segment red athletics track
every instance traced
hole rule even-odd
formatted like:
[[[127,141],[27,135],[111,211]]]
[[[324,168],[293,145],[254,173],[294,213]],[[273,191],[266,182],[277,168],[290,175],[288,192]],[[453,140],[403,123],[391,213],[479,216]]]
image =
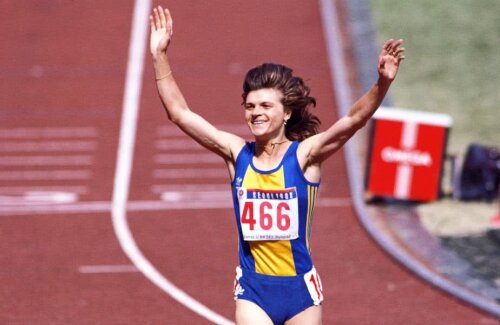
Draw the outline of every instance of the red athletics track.
[[[112,199],[130,32],[134,2],[102,0],[91,4],[81,1],[3,1],[0,13],[3,26],[2,38],[4,51],[0,52],[1,85],[0,168],[0,278],[0,324],[201,324],[210,322],[177,302],[139,273],[121,249],[112,224],[110,205]],[[216,313],[228,319],[233,319],[232,278],[237,259],[236,235],[225,172],[222,164],[177,133],[166,120],[155,91],[150,64],[147,55],[128,204],[126,217],[138,247],[161,275]],[[247,69],[264,61],[280,62],[291,66],[309,81],[319,104],[316,112],[326,126],[337,118],[318,4],[312,1],[211,1],[169,2],[175,21],[175,33],[170,55],[174,72],[192,108],[214,123],[243,135],[240,97],[242,76]],[[312,250],[326,293],[324,324],[493,324],[493,320],[425,284],[395,263],[372,242],[358,223],[350,203],[344,160],[340,152],[324,166],[321,195],[315,217]]]

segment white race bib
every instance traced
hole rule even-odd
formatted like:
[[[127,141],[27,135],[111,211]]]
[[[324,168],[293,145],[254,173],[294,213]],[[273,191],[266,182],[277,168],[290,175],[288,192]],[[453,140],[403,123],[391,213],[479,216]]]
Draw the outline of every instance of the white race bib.
[[[304,280],[306,284],[311,297],[314,303],[314,305],[320,305],[322,302],[324,298],[323,294],[323,290],[321,280],[315,268],[313,267],[310,271],[304,274]]]
[[[268,190],[237,188],[238,194],[240,218],[240,222],[244,240],[248,241],[269,240],[288,240],[298,238],[298,195],[295,187],[286,189]]]

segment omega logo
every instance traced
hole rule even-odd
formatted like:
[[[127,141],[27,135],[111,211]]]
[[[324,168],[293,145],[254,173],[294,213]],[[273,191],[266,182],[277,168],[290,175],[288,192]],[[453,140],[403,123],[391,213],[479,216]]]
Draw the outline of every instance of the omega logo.
[[[417,150],[404,150],[391,147],[384,147],[381,152],[381,157],[384,162],[391,163],[399,163],[416,166],[427,166],[427,167],[432,165],[432,158],[429,152],[424,152]]]

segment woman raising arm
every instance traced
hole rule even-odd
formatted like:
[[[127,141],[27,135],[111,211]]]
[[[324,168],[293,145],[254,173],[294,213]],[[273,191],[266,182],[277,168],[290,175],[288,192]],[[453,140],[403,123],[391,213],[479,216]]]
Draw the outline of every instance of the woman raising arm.
[[[235,315],[237,324],[321,324],[323,293],[320,279],[313,264],[309,247],[312,216],[319,186],[321,164],[336,151],[359,129],[369,120],[379,106],[396,75],[403,56],[402,40],[389,40],[384,44],[378,59],[379,78],[373,87],[352,106],[348,114],[319,134],[319,119],[310,112],[316,101],[303,79],[294,75],[292,69],[280,64],[266,63],[247,71],[243,85],[244,119],[254,138],[250,143],[235,135],[219,130],[189,108],[172,75],[172,71],[167,57],[167,51],[172,35],[172,19],[168,10],[157,7],[150,18],[151,36],[150,46],[155,70],[157,88],[168,118],[193,139],[224,159],[229,168],[239,243],[239,261],[234,282]]]
[[[157,89],[168,117],[174,123],[184,132],[206,148],[220,156],[225,160],[232,175],[232,163],[235,159],[237,153],[244,143],[243,139],[237,136],[217,129],[203,118],[199,115],[190,110],[183,95],[174,79],[172,70],[168,60],[167,51],[170,44],[173,33],[173,22],[169,10],[159,7],[153,9],[153,14],[150,18],[150,26],[151,30],[150,41],[150,49],[154,66]]]

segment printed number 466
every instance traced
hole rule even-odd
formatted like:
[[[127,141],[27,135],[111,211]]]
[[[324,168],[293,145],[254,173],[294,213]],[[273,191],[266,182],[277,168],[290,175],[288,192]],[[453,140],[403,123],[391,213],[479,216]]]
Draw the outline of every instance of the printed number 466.
[[[290,225],[290,217],[287,213],[291,210],[289,206],[286,202],[281,202],[277,204],[273,207],[273,204],[267,201],[264,201],[259,204],[257,221],[255,217],[254,210],[254,202],[245,202],[241,219],[241,223],[248,224],[250,229],[250,230],[254,230],[255,225],[258,221],[261,229],[266,230],[270,230],[273,226],[273,215],[276,215],[276,225],[278,229],[284,231],[289,229]]]

